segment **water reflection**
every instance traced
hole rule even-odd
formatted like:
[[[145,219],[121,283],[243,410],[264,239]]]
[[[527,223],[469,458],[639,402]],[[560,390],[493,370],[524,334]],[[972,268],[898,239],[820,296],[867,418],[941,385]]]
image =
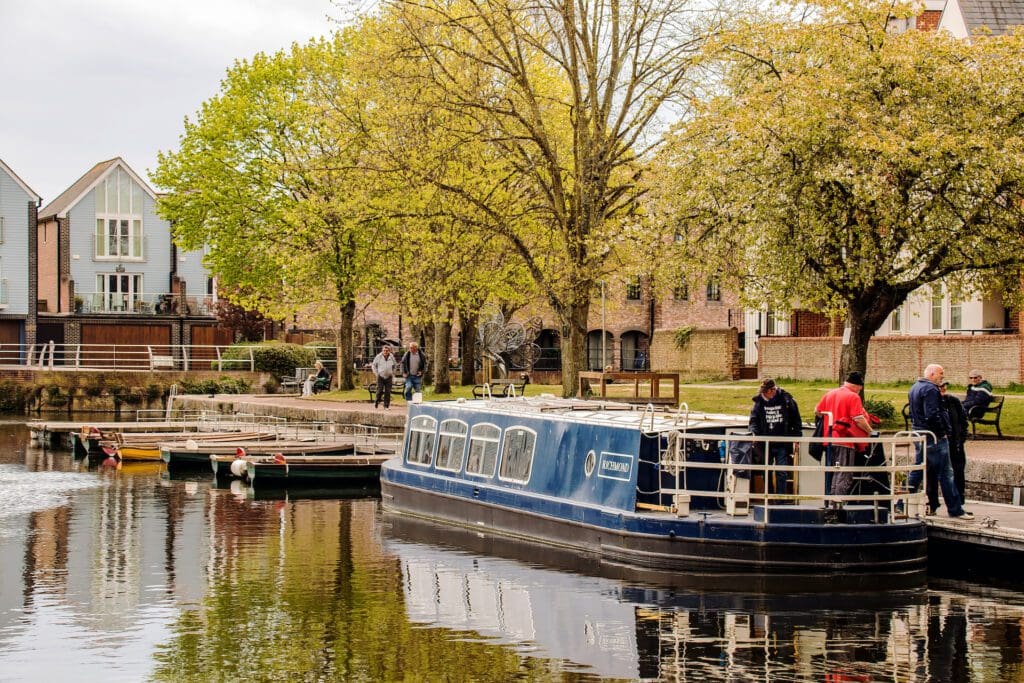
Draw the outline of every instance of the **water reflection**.
[[[172,480],[157,463],[76,471],[69,454],[32,448],[23,431],[0,425],[0,483],[7,503],[0,507],[0,679],[33,680],[69,677],[111,680],[305,679],[422,680],[589,680],[593,679],[930,681],[1020,680],[1024,597],[1016,592],[938,581],[927,589],[847,593],[765,592],[762,585],[687,575],[668,581],[595,560],[381,514],[378,501],[360,491],[305,490],[269,492],[212,488],[209,474]]]

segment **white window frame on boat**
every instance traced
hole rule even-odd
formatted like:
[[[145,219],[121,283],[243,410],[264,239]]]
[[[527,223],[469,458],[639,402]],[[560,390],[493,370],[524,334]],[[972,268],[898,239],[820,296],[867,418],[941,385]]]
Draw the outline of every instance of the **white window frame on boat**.
[[[537,436],[536,430],[521,426],[514,426],[506,429],[503,436],[500,457],[500,466],[498,470],[498,478],[502,481],[523,484],[528,483],[532,472],[532,463],[534,458]],[[510,440],[514,438],[517,433],[524,433],[529,435],[530,439],[522,443],[522,453],[515,451],[520,447],[516,444],[510,455]],[[515,476],[520,472],[508,472],[513,467],[521,469],[521,459],[524,455],[526,460],[525,476]],[[525,447],[529,443],[528,453]]]
[[[445,419],[440,424],[437,452],[435,459],[435,469],[456,472],[461,471],[465,457],[466,445],[468,441],[469,429],[467,422],[456,419]],[[463,431],[459,432],[451,431],[451,424],[460,425]],[[442,452],[445,456],[444,463],[442,466]],[[456,453],[454,446],[458,442],[458,448]],[[452,463],[453,458],[457,458],[453,467]]]
[[[467,476],[483,478],[493,478],[496,468],[501,440],[501,428],[491,423],[477,423],[472,426],[469,437],[469,448],[467,454],[466,472]],[[478,470],[469,469],[473,458],[474,441],[490,445],[493,450],[493,459],[489,474],[484,472],[482,467]],[[495,430],[496,434],[492,437],[488,435],[484,436],[479,433],[489,428]],[[485,449],[480,465],[485,464],[487,453]]]
[[[405,462],[410,465],[427,468],[432,465],[434,447],[436,443],[437,420],[431,416],[419,415],[411,419],[409,431],[409,437],[405,455]],[[414,452],[418,458],[425,456],[425,460],[413,459]]]

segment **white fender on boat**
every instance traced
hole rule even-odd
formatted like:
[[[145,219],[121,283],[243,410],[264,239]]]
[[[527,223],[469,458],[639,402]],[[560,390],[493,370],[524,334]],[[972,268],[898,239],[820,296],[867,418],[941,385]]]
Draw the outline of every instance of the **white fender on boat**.
[[[188,439],[185,444],[187,450],[198,450],[198,443],[192,439]]]
[[[230,468],[231,473],[236,477],[240,478],[244,476],[246,471],[246,460],[239,458],[232,461]]]

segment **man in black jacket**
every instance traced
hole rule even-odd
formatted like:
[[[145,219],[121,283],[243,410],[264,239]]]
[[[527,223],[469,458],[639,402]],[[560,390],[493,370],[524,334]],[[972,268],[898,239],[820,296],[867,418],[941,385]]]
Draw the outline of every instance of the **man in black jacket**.
[[[798,407],[792,396],[784,390],[778,387],[774,379],[767,378],[762,381],[759,392],[753,399],[753,405],[750,415],[749,429],[753,435],[778,437],[802,435],[802,424]],[[758,446],[766,446],[767,458],[768,465],[792,466],[794,455],[800,453],[798,444],[782,442],[772,442]],[[789,471],[775,471],[775,486],[769,490],[776,493],[789,493]]]
[[[960,502],[963,506],[965,499],[965,466],[966,462],[965,447],[968,425],[967,415],[964,407],[959,398],[947,392],[948,380],[942,380],[939,386],[944,406],[949,416],[951,428],[949,436],[950,459],[954,475],[954,480],[960,496]]]

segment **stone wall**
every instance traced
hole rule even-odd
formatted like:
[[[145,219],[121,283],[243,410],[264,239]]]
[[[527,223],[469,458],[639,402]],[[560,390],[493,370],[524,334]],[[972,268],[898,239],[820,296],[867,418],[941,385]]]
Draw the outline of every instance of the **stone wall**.
[[[912,381],[921,375],[925,366],[933,362],[943,365],[946,377],[956,384],[964,384],[970,369],[978,368],[996,386],[1022,382],[1022,338],[1018,335],[934,336],[875,337],[869,342],[866,379],[870,382]],[[759,340],[759,376],[764,377],[779,377],[803,380],[838,380],[842,338],[765,337]]]
[[[675,330],[656,330],[651,347],[651,369],[655,372],[678,372],[683,379],[726,378],[733,379],[738,378],[740,359],[737,330],[733,327],[723,329],[697,329],[692,332],[686,345],[681,349],[677,348],[675,342]]]

